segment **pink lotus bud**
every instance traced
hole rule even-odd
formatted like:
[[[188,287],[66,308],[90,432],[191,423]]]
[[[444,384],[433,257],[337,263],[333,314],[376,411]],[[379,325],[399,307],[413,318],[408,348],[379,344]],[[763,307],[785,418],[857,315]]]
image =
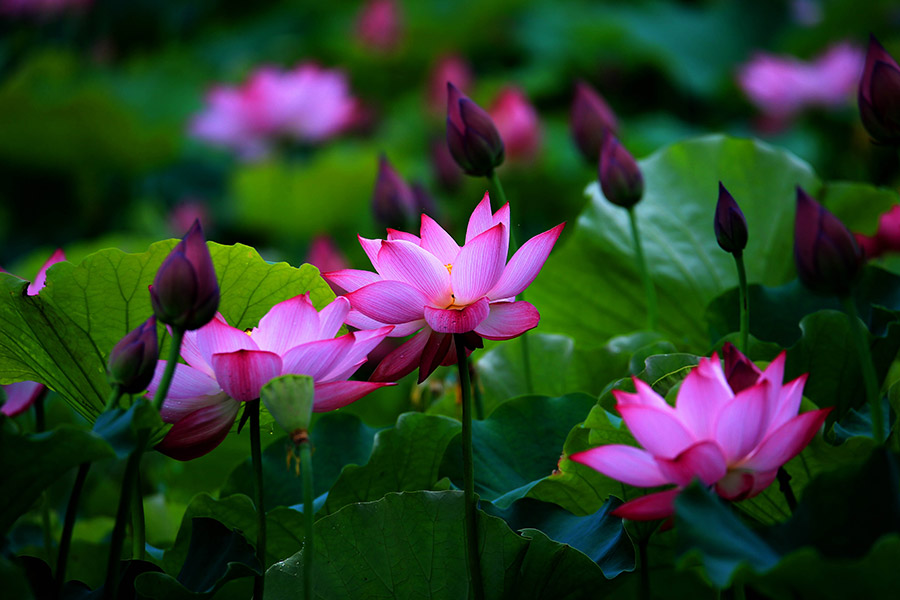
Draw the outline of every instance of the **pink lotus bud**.
[[[871,35],[862,78],[859,83],[858,102],[862,123],[875,142],[885,144],[900,144],[900,67],[894,59],[883,47],[874,36]]]
[[[641,172],[635,160],[614,135],[608,132],[604,139],[599,164],[599,179],[603,195],[612,203],[625,208],[630,208],[642,199],[644,186]]]
[[[795,222],[794,254],[798,275],[802,283],[812,291],[824,295],[831,294],[842,296],[848,295],[862,265],[862,253],[854,238],[841,221],[798,187],[797,192],[797,208]]]
[[[541,145],[541,133],[538,115],[534,107],[520,89],[512,86],[507,86],[501,90],[491,107],[489,112],[504,143],[507,156],[510,161],[532,162],[536,157]]]
[[[747,244],[748,234],[746,220],[740,208],[732,196],[720,181],[719,186],[719,194],[715,213],[714,228],[717,241],[722,249],[737,256],[741,255]]]
[[[434,115],[445,115],[447,110],[447,84],[451,83],[464,92],[471,88],[473,79],[470,67],[460,56],[449,55],[439,58],[432,68],[427,85],[427,100],[429,108]]]
[[[453,84],[448,82],[447,135],[447,143],[451,154],[459,166],[467,173],[474,176],[489,176],[498,165],[502,164],[504,157],[504,145],[495,125],[487,112],[460,92]]]
[[[575,94],[572,105],[570,122],[572,135],[583,156],[592,164],[598,164],[603,138],[607,131],[615,135],[618,133],[618,123],[614,112],[605,101],[590,85],[583,81],[576,82]]]
[[[156,318],[152,316],[149,319],[123,337],[110,352],[108,363],[109,377],[112,384],[119,385],[124,393],[135,394],[146,390],[153,377],[157,362],[159,353],[156,323]]]
[[[761,373],[757,367],[730,342],[726,342],[723,347],[724,369],[724,374],[729,385],[733,393],[737,394],[746,389],[754,385],[758,380]]]
[[[150,289],[151,301],[156,317],[163,323],[186,330],[198,329],[210,321],[215,315],[219,304],[220,294],[214,267],[199,221],[195,221],[192,227],[181,241],[173,249],[161,265]]]
[[[405,227],[408,222],[414,219],[416,201],[412,189],[394,169],[384,154],[379,157],[379,169],[374,189],[372,205],[376,221],[385,227],[396,228]]]
[[[357,37],[361,44],[367,48],[381,52],[386,52],[395,48],[399,43],[402,32],[402,21],[399,8],[394,0],[369,0],[362,8],[359,14],[356,26]]]

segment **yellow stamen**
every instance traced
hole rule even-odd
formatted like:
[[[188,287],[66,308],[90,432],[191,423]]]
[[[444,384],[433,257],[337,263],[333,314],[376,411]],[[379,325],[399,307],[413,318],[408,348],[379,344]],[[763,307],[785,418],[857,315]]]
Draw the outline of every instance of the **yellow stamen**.
[[[453,267],[451,263],[444,265],[446,269],[447,269],[449,274],[452,274],[452,267]]]

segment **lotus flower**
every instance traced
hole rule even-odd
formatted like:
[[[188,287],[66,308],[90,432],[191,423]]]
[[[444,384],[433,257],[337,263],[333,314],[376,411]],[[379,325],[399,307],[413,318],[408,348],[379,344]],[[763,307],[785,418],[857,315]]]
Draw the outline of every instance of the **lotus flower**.
[[[870,41],[862,77],[859,82],[858,95],[858,102],[862,123],[875,141],[884,144],[897,144],[900,140],[900,66],[878,41],[874,36],[870,36]]]
[[[854,235],[857,243],[863,251],[866,259],[873,259],[889,252],[900,252],[900,205],[896,205],[879,217],[877,232],[872,236],[868,236],[858,233]]]
[[[625,208],[631,208],[642,199],[644,188],[644,184],[642,174],[634,158],[609,130],[604,137],[598,167],[598,178],[604,197],[612,203]]]
[[[0,407],[0,413],[10,417],[16,416],[28,410],[46,388],[43,384],[31,381],[22,381],[1,386],[6,396],[6,400]],[[56,249],[39,270],[34,279],[27,287],[26,292],[27,296],[36,296],[45,285],[47,270],[54,264],[66,260],[64,253],[61,249]],[[5,272],[1,267],[0,272]]]
[[[854,237],[839,219],[812,198],[801,188],[797,186],[797,195],[795,223],[794,254],[796,267],[799,279],[808,288],[818,294],[843,296],[848,295],[862,267],[863,255]]]
[[[477,104],[460,92],[452,83],[448,81],[447,86],[448,93],[446,126],[447,144],[452,156],[459,166],[467,173],[474,176],[489,176],[504,160],[504,144],[490,115]]]
[[[221,313],[201,329],[185,333],[181,354],[186,364],[177,364],[168,394],[161,411],[162,420],[175,424],[156,449],[176,459],[187,460],[203,455],[217,446],[227,434],[242,402],[258,399],[261,388],[270,380],[284,374],[310,375],[315,381],[314,412],[334,410],[350,403],[386,384],[346,380],[364,362],[366,356],[393,328],[387,327],[335,337],[350,309],[347,299],[339,298],[317,313],[306,293],[277,304],[260,321],[259,326],[247,332],[228,325]],[[160,360],[148,389],[151,397],[158,388],[167,361]]]
[[[541,129],[537,112],[522,90],[513,86],[507,86],[502,89],[490,107],[489,113],[503,141],[507,158],[513,162],[530,162],[535,159],[540,149],[541,141]]]
[[[110,352],[108,363],[109,378],[112,383],[119,386],[122,392],[132,394],[144,391],[152,379],[158,359],[159,351],[158,347],[156,317],[152,317],[125,335]]]
[[[674,407],[670,405],[647,384],[634,377],[636,393],[614,390],[618,410],[632,434],[644,448],[615,444],[598,447],[572,455],[571,459],[626,484],[638,487],[676,486],[671,489],[654,493],[629,501],[614,511],[617,516],[634,520],[650,520],[670,517],[674,511],[674,501],[680,490],[697,478],[723,498],[736,501],[756,496],[775,479],[778,469],[795,456],[808,444],[825,420],[830,408],[798,414],[806,375],[783,385],[785,353],[781,353],[762,373],[736,349],[729,345],[725,349],[727,376],[717,355],[702,359],[681,384]]]
[[[328,282],[345,290],[352,309],[346,321],[350,325],[364,330],[394,324],[392,338],[419,333],[384,359],[370,379],[376,381],[392,381],[420,367],[419,380],[423,381],[439,364],[455,364],[455,348],[452,334],[467,334],[468,349],[479,347],[482,338],[497,340],[511,339],[536,326],[540,315],[531,303],[514,300],[536,277],[563,228],[564,223],[536,236],[524,244],[507,263],[510,212],[508,203],[492,215],[489,195],[485,194],[468,221],[465,244],[461,247],[434,219],[422,214],[420,236],[390,229],[386,240],[358,238],[377,272],[348,269],[322,274]]]
[[[448,95],[447,90],[447,84],[451,83],[464,93],[471,88],[473,80],[472,72],[468,63],[458,55],[446,55],[440,57],[432,66],[428,77],[426,93],[429,110],[436,115],[446,115]]]

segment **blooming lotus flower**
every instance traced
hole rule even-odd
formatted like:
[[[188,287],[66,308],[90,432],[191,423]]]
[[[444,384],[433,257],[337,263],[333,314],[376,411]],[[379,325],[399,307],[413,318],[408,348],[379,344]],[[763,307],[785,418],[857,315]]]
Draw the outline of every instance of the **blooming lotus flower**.
[[[874,36],[870,36],[869,48],[865,60],[865,65],[858,89],[858,104],[863,125],[875,141],[884,144],[897,144],[900,140],[900,66],[878,41]]]
[[[187,364],[178,364],[160,414],[163,420],[174,425],[156,449],[178,460],[190,460],[211,451],[225,438],[236,416],[241,402],[258,399],[261,388],[273,378],[287,374],[310,375],[315,381],[314,411],[319,412],[340,408],[387,384],[346,380],[365,360],[366,356],[393,328],[387,327],[335,337],[351,307],[346,299],[338,298],[318,313],[305,293],[277,304],[260,320],[259,325],[248,332],[229,326],[220,313],[203,328],[185,333],[181,354]],[[151,396],[156,393],[167,362],[160,359],[148,390]]]
[[[530,162],[535,159],[540,149],[541,139],[541,133],[540,124],[537,112],[522,90],[514,86],[506,86],[500,92],[489,109],[489,113],[503,141],[507,158],[511,161]]]
[[[395,48],[399,43],[402,33],[403,26],[399,7],[394,0],[369,0],[362,8],[358,16],[356,27],[357,38],[361,44],[367,48],[380,52],[386,52]]]
[[[850,293],[851,287],[861,269],[863,257],[854,237],[839,219],[808,195],[803,189],[798,186],[795,223],[794,254],[798,277],[807,288],[819,294],[844,296]]]
[[[583,81],[579,81],[576,85],[575,93],[571,109],[570,120],[572,135],[580,151],[590,164],[594,165],[598,164],[602,144],[604,137],[608,131],[614,135],[618,134],[618,123],[614,112],[602,97],[590,85]]]
[[[5,394],[6,400],[0,407],[0,413],[10,417],[18,415],[26,411],[46,389],[43,384],[31,381],[23,381],[0,386]],[[27,296],[36,296],[45,285],[47,271],[53,264],[66,260],[64,252],[57,248],[39,270],[34,279],[27,287],[26,292]],[[5,272],[1,267],[0,272]]]
[[[629,429],[642,448],[617,444],[602,446],[572,455],[571,459],[626,484],[638,487],[676,486],[671,489],[653,493],[627,502],[614,511],[614,515],[634,520],[652,520],[672,516],[677,494],[695,478],[712,487],[719,496],[736,502],[761,493],[775,478],[779,468],[794,457],[808,444],[825,420],[830,408],[798,414],[806,374],[783,385],[785,355],[783,351],[762,373],[734,347],[725,348],[726,363],[733,378],[728,380],[717,355],[702,359],[681,384],[674,407],[670,405],[647,384],[634,377],[636,393],[614,390],[618,410]]]
[[[452,156],[459,166],[467,173],[474,176],[487,176],[504,161],[504,144],[489,114],[474,102],[459,91],[452,83],[448,82],[447,87],[448,94],[446,128],[447,144]]]
[[[363,329],[394,325],[391,337],[417,334],[385,358],[370,378],[375,381],[392,381],[420,367],[419,380],[424,380],[439,364],[454,364],[456,360],[454,334],[466,334],[467,349],[478,348],[482,338],[497,340],[511,339],[537,326],[540,314],[530,303],[514,300],[536,277],[563,228],[564,223],[536,236],[524,244],[507,263],[510,212],[508,203],[492,215],[489,197],[486,193],[469,219],[464,246],[459,246],[437,222],[422,214],[420,236],[390,229],[386,240],[358,238],[377,272],[349,269],[322,274],[328,282],[347,291],[346,297],[353,308],[346,319],[349,325]]]

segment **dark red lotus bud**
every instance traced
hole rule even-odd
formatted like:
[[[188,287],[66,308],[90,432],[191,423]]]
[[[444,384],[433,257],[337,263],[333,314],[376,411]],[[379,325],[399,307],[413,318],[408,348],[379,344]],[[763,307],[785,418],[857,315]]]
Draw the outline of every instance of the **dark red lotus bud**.
[[[723,347],[724,369],[724,374],[729,385],[735,395],[755,384],[761,374],[760,370],[730,342],[726,342]]]
[[[413,191],[392,166],[384,154],[379,157],[379,168],[374,190],[372,203],[374,216],[377,222],[386,228],[403,228],[416,217],[415,211],[416,201]]]
[[[112,384],[118,384],[124,393],[134,394],[146,390],[153,377],[159,355],[156,321],[156,317],[151,316],[148,320],[124,336],[115,346],[110,353],[108,363],[109,378]]]
[[[863,260],[862,253],[853,236],[841,221],[798,187],[797,192],[797,206],[795,222],[794,254],[798,275],[802,283],[812,291],[823,295],[830,294],[844,296],[850,293],[852,285],[859,273]]]
[[[185,330],[197,329],[208,323],[215,315],[219,305],[220,293],[213,264],[199,221],[195,221],[192,227],[185,236],[173,249],[161,265],[150,289],[151,301],[155,315],[160,322]]]
[[[739,257],[745,248],[748,240],[748,233],[746,220],[740,208],[732,196],[720,181],[719,186],[719,192],[714,221],[714,228],[717,241],[722,249]]]
[[[583,81],[578,81],[576,85],[571,111],[570,123],[572,135],[579,149],[588,162],[593,165],[598,163],[604,137],[607,131],[615,135],[618,133],[618,123],[614,112],[602,97],[589,85]]]
[[[873,35],[870,39],[864,70],[859,84],[858,99],[861,121],[875,142],[883,144],[900,144],[900,67],[894,59],[881,45]]]
[[[488,113],[459,91],[452,83],[448,82],[447,133],[447,142],[451,155],[460,167],[467,173],[474,176],[489,176],[498,165],[502,164],[504,157],[504,145],[496,127]]]
[[[604,195],[611,203],[627,208],[631,208],[642,198],[644,186],[642,174],[636,162],[629,152],[621,145],[615,136],[607,132],[603,144],[599,164],[599,182]]]

